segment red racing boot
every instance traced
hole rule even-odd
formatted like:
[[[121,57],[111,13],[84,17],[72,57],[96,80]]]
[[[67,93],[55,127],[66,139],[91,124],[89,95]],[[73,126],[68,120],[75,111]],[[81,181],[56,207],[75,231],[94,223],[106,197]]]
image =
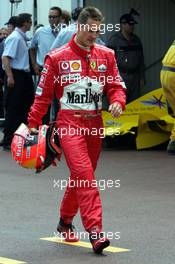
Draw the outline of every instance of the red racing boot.
[[[110,240],[109,242],[108,238],[104,237],[104,234],[102,233],[98,233],[92,232],[91,234],[90,232],[89,238],[92,245],[93,250],[96,254],[100,254],[102,253],[104,248],[108,247],[110,244]]]
[[[75,228],[71,223],[69,224],[65,224],[63,220],[60,217],[60,221],[57,227],[57,231],[65,238],[65,242],[77,242],[79,241],[78,236],[75,230]]]

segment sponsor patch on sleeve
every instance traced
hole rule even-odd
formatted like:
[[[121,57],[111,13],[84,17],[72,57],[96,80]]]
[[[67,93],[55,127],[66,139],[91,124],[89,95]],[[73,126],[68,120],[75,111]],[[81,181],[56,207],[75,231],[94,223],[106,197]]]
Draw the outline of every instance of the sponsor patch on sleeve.
[[[45,64],[42,70],[42,73],[47,73],[49,68],[49,65]]]
[[[41,84],[45,84],[46,76],[47,75],[42,74],[40,78],[40,82]]]
[[[41,96],[43,91],[43,90],[44,89],[39,86],[37,86],[36,93],[35,94],[39,96]]]

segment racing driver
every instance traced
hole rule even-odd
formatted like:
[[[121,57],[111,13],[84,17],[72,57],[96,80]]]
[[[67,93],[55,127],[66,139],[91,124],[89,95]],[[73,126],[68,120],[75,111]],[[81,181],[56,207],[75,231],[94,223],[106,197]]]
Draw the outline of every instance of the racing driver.
[[[67,164],[70,170],[70,176],[66,190],[61,204],[60,213],[60,221],[57,228],[58,232],[64,234],[65,240],[73,242],[79,240],[75,235],[72,223],[74,217],[79,209],[83,225],[89,236],[92,247],[95,253],[102,253],[103,249],[109,246],[110,242],[102,230],[102,209],[101,202],[97,185],[93,185],[95,178],[94,171],[95,171],[101,148],[101,143],[100,128],[103,128],[101,112],[102,108],[102,94],[106,92],[109,102],[109,110],[114,117],[118,117],[121,114],[125,107],[126,96],[125,95],[126,87],[119,74],[114,55],[114,53],[111,49],[95,44],[96,39],[99,35],[100,31],[100,26],[103,20],[102,14],[96,7],[85,7],[80,14],[78,20],[77,32],[69,43],[53,51],[46,56],[44,65],[39,84],[36,90],[35,100],[28,117],[28,123],[31,133],[37,133],[38,126],[42,124],[42,119],[46,112],[54,96],[59,100],[60,108],[56,122],[60,143],[66,159]]]

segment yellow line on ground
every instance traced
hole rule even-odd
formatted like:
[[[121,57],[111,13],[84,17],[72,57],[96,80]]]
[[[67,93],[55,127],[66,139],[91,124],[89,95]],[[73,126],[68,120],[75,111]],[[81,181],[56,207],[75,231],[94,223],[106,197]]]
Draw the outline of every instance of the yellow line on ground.
[[[55,237],[47,237],[45,238],[40,238],[40,240],[50,241],[52,242],[59,243],[67,245],[82,247],[88,248],[92,248],[92,245],[90,243],[81,241],[77,242],[71,242],[73,243],[67,242],[66,242],[63,240],[59,238]],[[127,252],[131,250],[129,249],[116,247],[112,247],[110,246],[103,250],[105,251],[112,252],[112,253],[121,252]]]
[[[27,262],[24,262],[17,260],[7,258],[1,257],[0,258],[0,264],[24,264]]]

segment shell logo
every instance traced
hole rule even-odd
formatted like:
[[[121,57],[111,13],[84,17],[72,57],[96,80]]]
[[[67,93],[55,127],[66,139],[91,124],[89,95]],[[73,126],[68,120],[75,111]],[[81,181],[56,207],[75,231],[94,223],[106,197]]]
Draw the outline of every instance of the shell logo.
[[[73,62],[71,66],[73,69],[74,70],[79,70],[80,68],[80,63],[76,62]]]

